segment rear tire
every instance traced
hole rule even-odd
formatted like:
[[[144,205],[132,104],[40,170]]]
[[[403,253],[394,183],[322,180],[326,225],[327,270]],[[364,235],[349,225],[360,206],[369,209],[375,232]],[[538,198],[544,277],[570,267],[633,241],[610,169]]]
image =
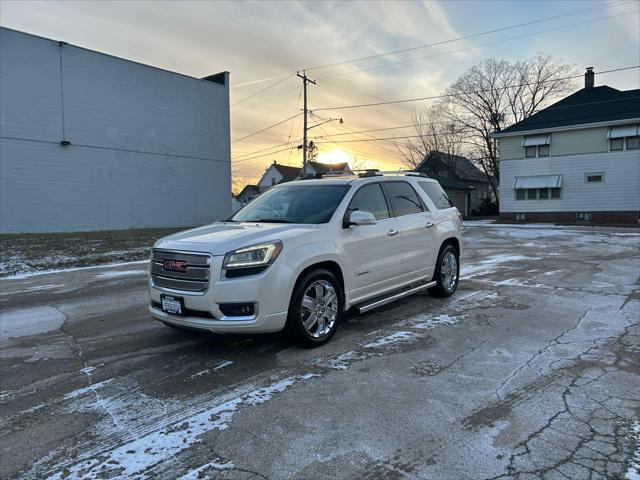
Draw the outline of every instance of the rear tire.
[[[344,302],[342,289],[340,283],[331,271],[324,269],[317,269],[308,273],[300,279],[295,288],[291,300],[285,330],[289,337],[297,344],[306,348],[312,348],[320,346],[328,342],[335,333],[342,318]]]
[[[456,291],[459,279],[459,254],[456,248],[450,244],[446,244],[441,250],[438,256],[436,267],[433,279],[436,281],[436,286],[429,289],[430,293],[438,297],[449,297]]]

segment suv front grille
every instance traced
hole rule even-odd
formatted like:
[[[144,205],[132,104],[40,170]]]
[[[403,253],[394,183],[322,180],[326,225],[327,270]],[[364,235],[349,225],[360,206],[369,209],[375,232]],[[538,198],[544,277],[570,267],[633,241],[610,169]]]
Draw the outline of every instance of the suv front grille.
[[[210,256],[206,254],[188,253],[177,251],[154,249],[152,253],[151,269],[152,281],[155,286],[184,291],[193,292],[203,292],[207,290],[209,284],[210,274]],[[165,261],[172,261],[177,262],[181,265],[187,264],[183,269],[165,269]]]

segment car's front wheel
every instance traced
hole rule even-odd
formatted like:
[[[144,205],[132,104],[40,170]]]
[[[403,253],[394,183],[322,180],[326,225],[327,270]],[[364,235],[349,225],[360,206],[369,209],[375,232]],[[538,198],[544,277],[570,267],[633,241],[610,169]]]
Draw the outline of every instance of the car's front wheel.
[[[325,269],[317,269],[306,274],[298,283],[293,293],[288,314],[286,328],[288,333],[297,344],[306,347],[316,347],[328,342],[335,333],[343,312],[343,292],[339,282],[333,273]]]
[[[441,250],[438,256],[436,267],[433,280],[436,280],[436,286],[429,290],[438,297],[448,297],[452,295],[457,288],[459,277],[459,255],[457,250],[452,244],[446,244]]]

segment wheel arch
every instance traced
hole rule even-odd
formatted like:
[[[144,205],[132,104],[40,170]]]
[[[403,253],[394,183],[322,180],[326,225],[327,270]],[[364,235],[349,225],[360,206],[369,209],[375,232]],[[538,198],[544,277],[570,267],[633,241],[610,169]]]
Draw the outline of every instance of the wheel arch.
[[[459,256],[461,254],[460,243],[459,239],[455,237],[449,237],[443,241],[440,248],[439,253],[448,245],[452,245],[456,250]]]
[[[291,291],[294,292],[298,285],[300,281],[305,275],[314,270],[319,269],[325,269],[329,271],[336,276],[339,282],[342,291],[343,299],[343,305],[344,303],[345,289],[344,278],[343,274],[342,269],[338,263],[332,260],[322,260],[311,264],[302,269],[297,276]]]

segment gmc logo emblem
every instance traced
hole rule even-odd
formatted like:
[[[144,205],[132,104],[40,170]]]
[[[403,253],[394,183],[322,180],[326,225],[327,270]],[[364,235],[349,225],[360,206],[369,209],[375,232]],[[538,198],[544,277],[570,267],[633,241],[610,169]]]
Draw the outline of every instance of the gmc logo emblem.
[[[186,273],[188,265],[187,261],[181,260],[164,260],[163,265],[163,270],[168,271],[173,271],[177,272]]]

